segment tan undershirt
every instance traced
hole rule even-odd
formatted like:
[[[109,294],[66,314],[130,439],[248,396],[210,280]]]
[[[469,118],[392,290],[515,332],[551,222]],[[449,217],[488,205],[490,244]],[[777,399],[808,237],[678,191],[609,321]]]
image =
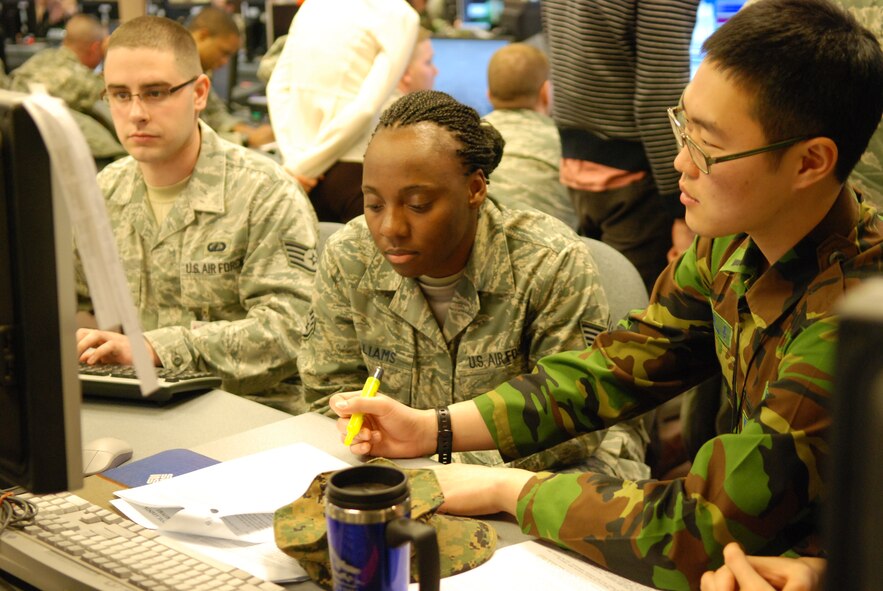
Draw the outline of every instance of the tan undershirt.
[[[445,320],[454,294],[458,283],[465,273],[465,268],[456,274],[451,276],[440,278],[435,278],[427,276],[419,276],[416,280],[440,328],[444,328]],[[446,339],[449,339],[449,335],[444,335]]]
[[[148,201],[152,210],[158,226],[162,226],[164,220],[172,208],[175,202],[191,178],[188,174],[186,178],[172,185],[160,187],[155,187],[147,184],[147,191]]]

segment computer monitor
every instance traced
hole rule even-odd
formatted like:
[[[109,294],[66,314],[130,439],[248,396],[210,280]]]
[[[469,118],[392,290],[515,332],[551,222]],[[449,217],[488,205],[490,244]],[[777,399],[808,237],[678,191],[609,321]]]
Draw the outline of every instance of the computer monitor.
[[[825,577],[828,590],[854,589],[859,590],[879,588],[880,583],[879,562],[880,550],[883,546],[883,505],[879,502],[883,488],[883,365],[883,277],[869,279],[846,297],[841,304],[834,381],[834,393],[830,402],[832,415],[831,448],[826,481],[830,489],[825,510],[825,545],[829,553],[828,571]]]
[[[34,493],[62,491],[82,487],[82,460],[80,412],[81,394],[77,371],[75,324],[76,298],[73,273],[71,226],[64,203],[52,191],[48,153],[36,125],[21,103],[25,95],[0,90],[0,487],[20,486]]]
[[[449,94],[459,101],[474,108],[483,116],[491,111],[492,107],[487,96],[487,67],[491,56],[510,41],[503,39],[449,38],[431,38],[434,54],[433,60],[438,70],[433,89]]]
[[[701,0],[697,10],[697,16],[690,47],[691,77],[695,74],[696,70],[704,57],[702,46],[706,39],[743,7],[747,0]]]
[[[265,14],[267,30],[267,47],[269,48],[278,37],[288,34],[291,23],[301,3],[295,0],[266,0]]]
[[[473,29],[490,30],[499,24],[501,16],[503,12],[503,0],[457,0],[457,18],[461,27],[467,29],[471,28]]]
[[[81,13],[93,15],[106,27],[110,28],[114,24],[119,22],[120,18],[119,5],[117,1],[82,0],[79,4],[79,8]]]

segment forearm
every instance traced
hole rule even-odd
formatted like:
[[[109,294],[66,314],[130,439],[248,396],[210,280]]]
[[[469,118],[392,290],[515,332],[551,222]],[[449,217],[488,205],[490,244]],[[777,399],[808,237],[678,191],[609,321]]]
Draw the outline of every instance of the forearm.
[[[235,321],[220,321],[207,323],[195,329],[183,327],[168,327],[150,331],[145,336],[156,352],[164,367],[175,369],[193,368],[208,369],[218,374],[225,382],[225,387],[240,393],[253,393],[270,387],[296,371],[296,356],[302,330],[300,319],[304,316],[292,306],[287,312],[255,306],[244,319]]]
[[[453,431],[453,451],[469,451],[495,449],[496,446],[489,430],[475,404],[471,401],[465,401],[450,406],[452,433]],[[437,433],[437,426],[435,432]]]

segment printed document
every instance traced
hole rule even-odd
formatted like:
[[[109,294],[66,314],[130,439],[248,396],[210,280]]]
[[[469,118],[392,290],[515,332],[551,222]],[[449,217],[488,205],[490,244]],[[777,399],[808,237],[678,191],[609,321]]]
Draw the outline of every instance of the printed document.
[[[305,579],[306,575],[294,559],[284,554],[274,545],[273,518],[275,510],[299,498],[318,473],[349,467],[346,463],[308,444],[296,443],[224,462],[145,486],[117,491],[112,504],[129,518],[147,528],[156,530],[183,544],[189,549],[235,566],[258,577],[278,582]]]

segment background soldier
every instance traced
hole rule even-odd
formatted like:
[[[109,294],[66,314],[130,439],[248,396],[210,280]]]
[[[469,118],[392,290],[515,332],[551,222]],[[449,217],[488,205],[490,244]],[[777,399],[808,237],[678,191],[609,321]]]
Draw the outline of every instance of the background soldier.
[[[492,57],[488,66],[488,95],[494,110],[484,118],[501,133],[506,142],[503,158],[495,172],[493,197],[499,202],[513,208],[531,207],[557,218],[576,230],[577,220],[567,189],[559,180],[559,168],[561,157],[560,137],[554,122],[549,116],[551,105],[551,88],[548,59],[540,50],[527,44],[515,43],[501,48]]]
[[[261,393],[296,371],[296,356],[305,327],[314,275],[317,220],[302,190],[277,164],[260,154],[225,141],[197,118],[209,95],[209,80],[202,72],[193,38],[184,27],[168,19],[146,16],[123,23],[111,36],[105,70],[107,94],[118,135],[131,155],[100,172],[99,178],[125,271],[155,365],[164,367],[210,369],[222,377],[225,390],[242,394]],[[80,329],[77,336],[81,362],[132,363],[128,337],[114,332]],[[278,400],[283,410],[298,411],[297,400]],[[85,307],[89,306],[87,285],[80,280],[79,289]]]
[[[188,27],[196,42],[202,68],[207,75],[228,63],[229,59],[239,51],[241,40],[240,32],[234,19],[227,11],[211,6],[204,8],[188,23]],[[270,124],[263,124],[255,127],[233,115],[218,94],[212,89],[205,109],[201,114],[201,118],[225,138],[237,143],[255,147],[272,142],[274,138]]]
[[[66,25],[64,41],[59,48],[48,48],[40,51],[10,74],[10,90],[29,93],[32,83],[43,84],[49,94],[62,99],[72,111],[72,115],[85,137],[93,156],[100,167],[115,159],[125,155],[125,151],[110,131],[96,119],[96,103],[100,100],[104,85],[102,78],[94,70],[101,62],[104,56],[107,32],[94,16],[79,14],[70,18]]]

